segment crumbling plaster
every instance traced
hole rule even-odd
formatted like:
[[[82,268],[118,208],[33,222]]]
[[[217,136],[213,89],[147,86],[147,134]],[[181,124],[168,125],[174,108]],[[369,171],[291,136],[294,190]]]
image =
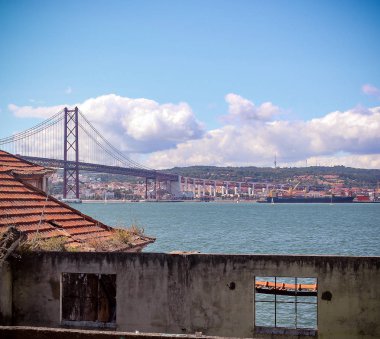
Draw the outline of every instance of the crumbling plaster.
[[[380,291],[378,287],[380,279],[380,257],[300,256],[260,255],[165,254],[156,253],[24,253],[21,259],[12,259],[11,265],[12,281],[12,300],[13,304],[12,321],[13,325],[60,327],[60,280],[62,272],[116,274],[117,302],[117,330],[128,331],[175,333],[186,334],[200,332],[209,335],[248,337],[254,337],[254,290],[253,285],[255,276],[275,276],[316,277],[318,281],[318,338],[361,338],[380,337]],[[0,314],[7,314],[9,307],[7,300],[2,298],[0,305]],[[9,286],[2,282],[0,286],[1,296],[9,292]],[[330,292],[331,300],[322,299],[322,294]]]

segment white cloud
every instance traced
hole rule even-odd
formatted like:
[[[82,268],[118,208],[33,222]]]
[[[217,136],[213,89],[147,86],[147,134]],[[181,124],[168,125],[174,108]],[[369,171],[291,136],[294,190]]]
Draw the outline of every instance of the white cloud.
[[[44,118],[48,118],[55,114],[56,113],[62,110],[66,105],[61,105],[45,107],[43,106],[36,107],[30,106],[18,106],[14,104],[9,104],[8,106],[8,110],[12,112],[16,117],[24,118],[27,117]]]
[[[316,162],[325,165],[343,165],[368,168],[380,168],[380,107],[368,108],[358,107],[345,111],[336,111],[319,118],[303,121],[273,120],[281,109],[270,103],[255,105],[250,101],[240,96],[231,93],[226,96],[226,100],[229,105],[229,114],[222,127],[204,132],[202,124],[196,119],[189,105],[185,103],[173,104],[160,104],[150,99],[133,99],[112,94],[89,99],[77,105],[104,137],[121,150],[133,153],[132,159],[144,159],[145,164],[151,168],[167,168],[177,166],[197,165],[242,166],[272,166],[275,153],[279,166],[304,166],[306,158],[311,166]],[[66,106],[38,107],[9,105],[9,110],[19,117],[48,117]]]
[[[296,164],[305,165],[305,159],[325,159],[327,163],[354,165],[365,167],[380,167],[380,107],[369,109],[354,109],[343,112],[332,112],[321,118],[304,121],[277,121],[269,122],[257,121],[253,123],[241,125],[232,123],[215,130],[209,131],[202,139],[186,142],[178,145],[176,149],[154,153],[150,157],[149,161],[152,166],[160,168],[185,165],[194,165],[209,164],[222,166],[233,165],[248,166],[246,165],[272,166],[275,153],[280,165]]]
[[[229,106],[228,110],[229,112],[229,116],[227,116],[227,120],[253,121],[258,120],[265,121],[270,120],[276,115],[280,113],[280,109],[276,106],[269,102],[265,102],[259,106],[256,106],[253,102],[238,95],[233,93],[230,93],[225,96],[225,99]]]
[[[48,118],[66,106],[70,107],[77,106],[95,126],[112,144],[117,145],[119,149],[123,151],[143,153],[166,149],[174,147],[179,143],[198,138],[202,136],[203,132],[202,124],[196,119],[189,105],[185,103],[173,104],[160,104],[152,100],[146,99],[134,99],[111,94],[89,99],[81,103],[69,106],[63,105],[47,107],[17,106],[13,104],[8,105],[8,109],[16,116],[21,117],[31,117]]]
[[[372,96],[380,100],[380,89],[370,84],[366,84],[362,86],[362,92],[367,95]]]

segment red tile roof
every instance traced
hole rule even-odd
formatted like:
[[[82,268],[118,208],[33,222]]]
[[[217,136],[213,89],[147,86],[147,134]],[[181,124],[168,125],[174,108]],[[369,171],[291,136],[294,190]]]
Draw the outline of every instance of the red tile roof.
[[[20,173],[39,176],[48,173],[48,170],[41,166],[36,165],[23,160],[8,153],[0,150],[0,232],[10,226],[14,226],[19,230],[26,234],[29,239],[34,237],[38,234],[40,238],[48,238],[60,236],[66,236],[69,244],[91,250],[91,246],[87,241],[106,239],[110,237],[114,229],[78,211],[66,204],[48,195],[44,192],[27,183],[22,181],[19,176]],[[137,246],[154,241],[152,238],[136,238],[135,242]]]
[[[75,237],[71,237],[72,234],[87,234],[86,239],[109,237],[113,229],[85,215],[65,204],[47,195],[36,188],[17,179],[10,173],[0,172],[0,230],[4,229],[9,226],[15,226],[29,237],[34,237],[38,230],[40,237],[67,236],[72,240],[79,241]]]
[[[11,154],[0,149],[0,172],[7,171],[11,170],[13,173],[22,174],[32,174],[36,175],[40,174],[42,175],[52,171],[42,166],[40,166],[25,160],[17,156]]]

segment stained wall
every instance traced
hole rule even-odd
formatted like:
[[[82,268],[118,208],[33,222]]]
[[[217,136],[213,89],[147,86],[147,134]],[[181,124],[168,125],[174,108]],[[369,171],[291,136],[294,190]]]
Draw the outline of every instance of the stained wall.
[[[209,335],[244,337],[266,337],[262,334],[256,335],[254,329],[254,276],[316,277],[318,281],[318,338],[371,338],[380,337],[380,288],[380,257],[297,256],[261,255],[162,254],[152,253],[32,253],[23,255],[21,260],[11,261],[12,301],[12,321],[13,325],[61,327],[61,278],[62,272],[116,274],[116,329],[120,331],[133,331],[188,334],[198,332]],[[3,297],[10,288],[2,282],[0,286],[0,314],[6,313],[9,305]]]

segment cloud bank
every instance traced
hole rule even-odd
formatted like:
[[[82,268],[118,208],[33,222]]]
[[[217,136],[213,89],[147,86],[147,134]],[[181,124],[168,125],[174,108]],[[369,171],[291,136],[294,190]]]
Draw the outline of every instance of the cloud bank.
[[[202,165],[233,166],[273,166],[274,155],[277,154],[277,161],[280,166],[304,166],[307,160],[309,165],[342,165],[367,168],[380,168],[380,107],[367,108],[359,107],[344,111],[336,111],[319,118],[297,121],[279,120],[278,116],[285,111],[269,102],[255,105],[252,101],[230,92],[225,97],[229,114],[223,116],[224,123],[220,128],[204,131],[202,123],[197,120],[190,106],[186,103],[172,104],[160,104],[150,99],[133,99],[112,94],[89,99],[78,105],[88,118],[109,141],[123,151],[136,154],[134,158],[144,155],[144,163],[151,168],[167,168],[177,166]],[[18,117],[48,117],[65,106],[39,107],[9,105],[9,109]]]
[[[232,93],[230,93],[225,96],[225,99],[229,107],[228,108],[229,114],[226,120],[235,121],[252,121],[256,120],[263,121],[271,120],[274,116],[280,114],[280,109],[276,106],[269,102],[266,102],[257,107],[253,102],[248,100],[244,98],[239,95]]]
[[[204,132],[202,124],[197,120],[189,105],[185,103],[173,104],[160,104],[155,101],[147,99],[133,99],[112,94],[89,99],[81,103],[75,104],[104,136],[113,144],[123,151],[134,153],[144,153],[173,148],[179,143],[202,137]],[[47,107],[18,106],[11,104],[7,107],[16,117],[27,117],[48,118],[66,106],[71,107],[75,105],[63,105]]]
[[[345,111],[332,112],[320,118],[304,121],[269,120],[281,112],[279,108],[268,102],[257,107],[250,101],[234,94],[228,94],[225,99],[229,106],[229,121],[222,127],[207,132],[203,138],[179,144],[175,149],[151,154],[149,161],[156,167],[161,168],[177,166],[200,165],[209,164],[221,166],[273,166],[274,155],[276,154],[278,163],[283,166],[304,166],[307,160],[310,166],[316,163],[323,165],[343,165],[368,168],[380,168],[380,107],[367,109],[360,107]]]

